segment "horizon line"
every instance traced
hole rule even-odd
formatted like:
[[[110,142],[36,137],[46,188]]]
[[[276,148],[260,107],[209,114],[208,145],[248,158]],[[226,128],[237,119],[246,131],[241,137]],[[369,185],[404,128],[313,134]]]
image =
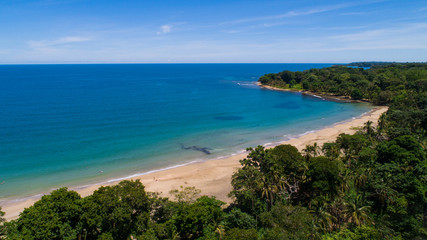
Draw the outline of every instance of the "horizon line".
[[[375,60],[377,61],[363,61],[341,62],[154,62],[150,63],[140,62],[84,62],[78,63],[80,62],[60,63],[0,63],[0,67],[2,65],[99,65],[106,64],[104,65],[121,64],[161,64],[339,64],[362,63],[427,63],[422,61],[381,61]]]

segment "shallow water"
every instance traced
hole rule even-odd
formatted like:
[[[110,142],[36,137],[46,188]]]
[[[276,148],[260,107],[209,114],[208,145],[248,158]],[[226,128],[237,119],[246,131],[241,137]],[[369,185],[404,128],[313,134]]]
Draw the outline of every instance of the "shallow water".
[[[369,104],[341,103],[296,93],[274,91],[262,89],[255,85],[257,78],[265,73],[326,67],[332,64],[106,64],[102,65],[1,65],[0,71],[0,198],[13,198],[33,195],[60,186],[74,186],[105,181],[184,163],[216,158],[235,153],[250,146],[276,142],[341,121],[355,117],[370,110]]]

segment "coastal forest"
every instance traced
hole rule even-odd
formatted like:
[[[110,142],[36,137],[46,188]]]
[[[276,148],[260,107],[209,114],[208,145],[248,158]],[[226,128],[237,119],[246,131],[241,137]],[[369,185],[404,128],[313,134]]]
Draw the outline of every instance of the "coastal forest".
[[[369,68],[339,66],[295,72],[287,71],[263,75],[259,80],[262,85],[368,102],[389,107],[376,124],[368,122],[353,135],[341,134],[334,142],[309,145],[301,152],[292,145],[282,145],[269,149],[260,146],[249,148],[247,157],[239,162],[243,166],[232,175],[231,204],[226,204],[211,196],[201,196],[198,189],[187,187],[171,191],[171,198],[162,197],[157,193],[146,192],[142,183],[138,181],[123,181],[113,186],[101,187],[91,195],[83,198],[77,192],[62,188],[54,191],[23,211],[17,220],[5,221],[0,210],[0,239],[168,239],[232,240],[281,239],[320,239],[327,240],[350,239],[427,239],[427,170],[426,149],[427,63],[391,63],[373,65]]]

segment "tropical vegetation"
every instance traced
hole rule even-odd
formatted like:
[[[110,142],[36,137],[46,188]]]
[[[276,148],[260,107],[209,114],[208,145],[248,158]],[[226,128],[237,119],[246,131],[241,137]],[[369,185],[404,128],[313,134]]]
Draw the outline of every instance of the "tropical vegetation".
[[[242,166],[232,177],[231,204],[225,204],[214,197],[200,196],[200,191],[191,186],[172,191],[173,199],[161,197],[159,193],[147,193],[140,181],[124,181],[115,186],[101,187],[91,195],[83,198],[76,192],[63,188],[54,191],[23,211],[17,220],[5,222],[0,210],[0,238],[15,239],[207,239],[235,240],[248,239],[427,239],[426,220],[426,208],[427,172],[426,148],[427,64],[391,64],[367,69],[338,66],[321,69],[313,69],[302,72],[285,71],[277,74],[267,74],[259,79],[262,84],[278,87],[308,90],[312,92],[344,96],[355,99],[362,99],[389,106],[389,110],[380,117],[378,124],[368,122],[353,135],[341,134],[335,142],[309,145],[301,152],[292,145],[281,145],[268,150],[261,146],[248,149],[249,155],[240,161]]]

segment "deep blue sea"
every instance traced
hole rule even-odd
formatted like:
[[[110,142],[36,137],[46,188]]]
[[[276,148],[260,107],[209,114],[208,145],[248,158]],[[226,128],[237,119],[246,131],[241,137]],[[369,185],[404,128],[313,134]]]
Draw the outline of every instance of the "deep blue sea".
[[[358,116],[370,110],[369,104],[335,102],[301,94],[260,89],[255,83],[262,74],[287,70],[302,70],[326,67],[332,64],[94,64],[82,65],[0,65],[0,198],[15,198],[29,196],[61,186],[76,186],[101,182],[195,161],[218,158],[232,154],[251,146],[282,141],[298,135]]]

